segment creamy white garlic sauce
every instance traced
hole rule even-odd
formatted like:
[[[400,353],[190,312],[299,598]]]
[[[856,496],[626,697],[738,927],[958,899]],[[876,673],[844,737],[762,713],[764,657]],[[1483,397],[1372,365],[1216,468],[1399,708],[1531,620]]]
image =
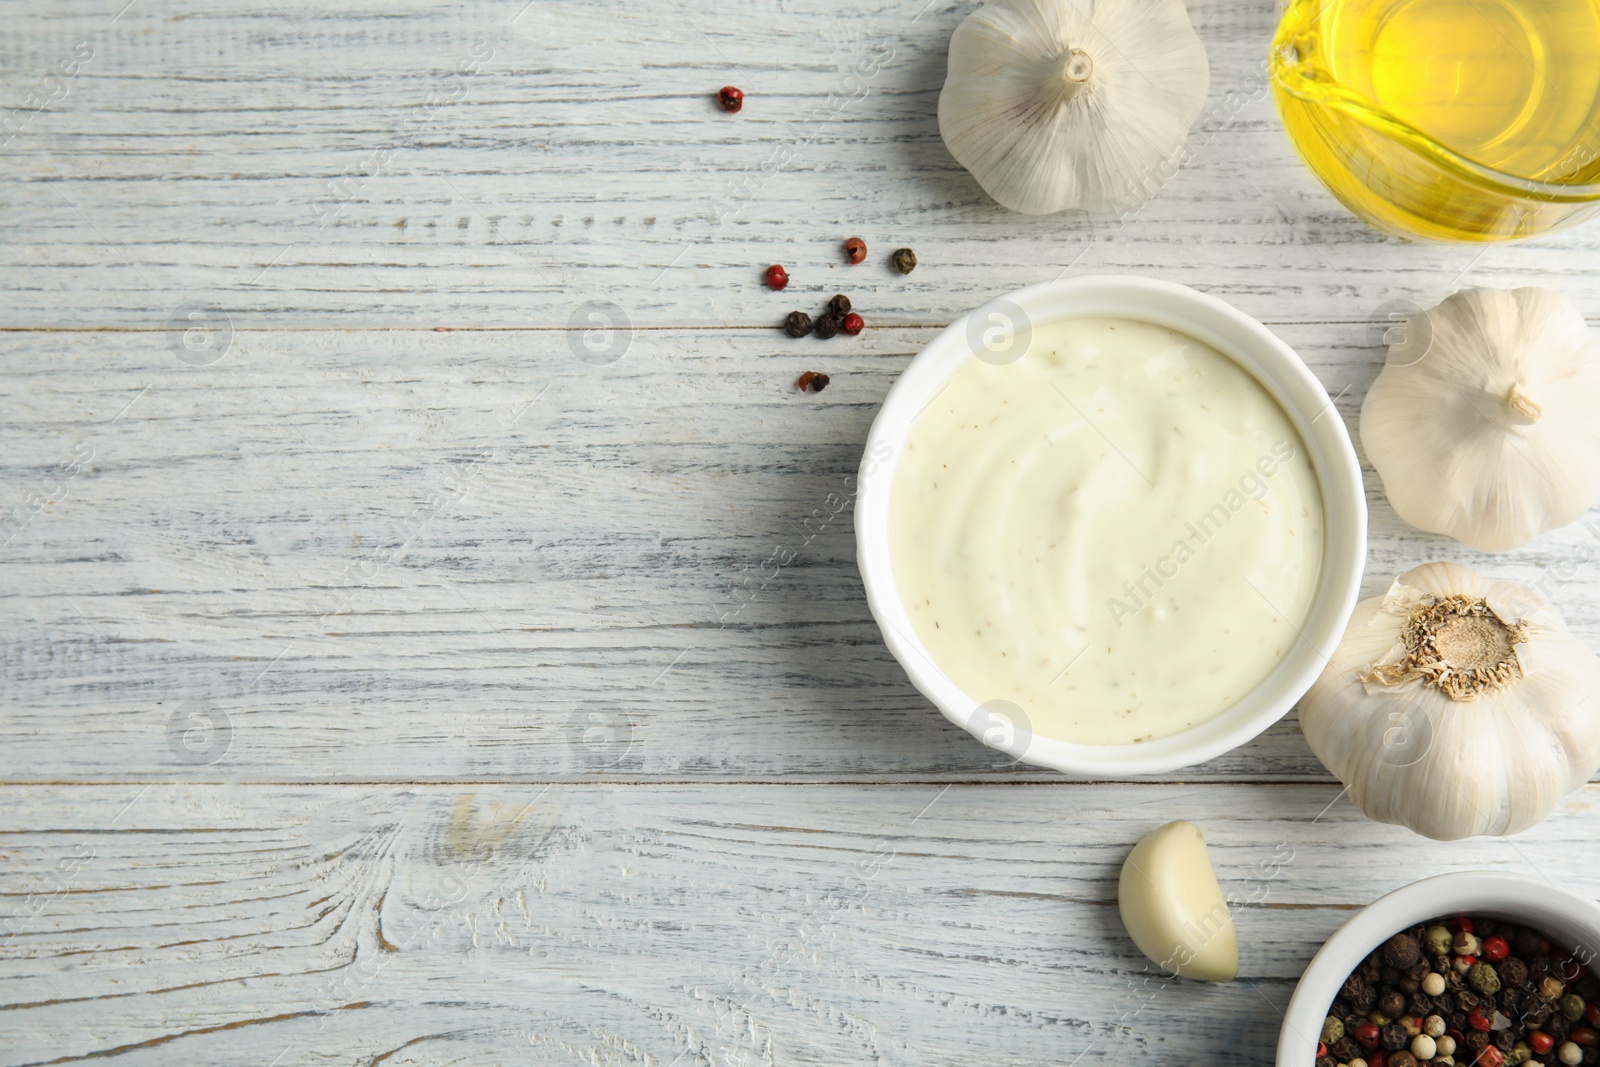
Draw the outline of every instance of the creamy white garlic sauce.
[[[934,662],[978,705],[1007,700],[1023,711],[1019,729],[1075,743],[1123,744],[1162,738],[1215,717],[1261,682],[1297,641],[1316,589],[1323,543],[1323,518],[1316,475],[1293,425],[1263,386],[1225,355],[1181,333],[1132,320],[1084,318],[1035,327],[1028,353],[1008,366],[970,359],[915,421],[895,472],[890,501],[890,532],[896,584],[918,635]]]

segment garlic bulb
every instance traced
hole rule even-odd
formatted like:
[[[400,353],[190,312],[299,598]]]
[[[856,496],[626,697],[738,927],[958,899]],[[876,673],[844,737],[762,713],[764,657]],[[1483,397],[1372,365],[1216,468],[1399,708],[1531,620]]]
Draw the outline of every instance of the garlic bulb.
[[[1073,207],[1095,210],[1132,206],[1147,199],[1175,169],[1177,155],[1203,105],[1209,86],[1208,60],[1181,0],[993,0],[963,20],[951,39],[946,80],[939,102],[939,130],[950,152],[995,200],[1018,213],[1045,214]]]
[[[1360,602],[1335,653],[1299,706],[1299,719],[1310,749],[1347,787],[1353,802],[1369,816],[1441,840],[1517,833],[1539,822],[1565,794],[1582,785],[1600,764],[1600,660],[1568,630],[1549,601],[1518,584],[1487,579],[1460,565],[1433,562],[1404,573],[1384,596]]]
[[[1451,536],[1479,550],[1502,551],[1518,547],[1544,531],[1578,520],[1600,494],[1600,345],[1591,337],[1582,316],[1561,293],[1535,287],[1512,290],[1474,289],[1459,292],[1411,320],[1404,343],[1395,347],[1364,402],[1360,424],[1361,440],[1397,513],[1414,527]]]

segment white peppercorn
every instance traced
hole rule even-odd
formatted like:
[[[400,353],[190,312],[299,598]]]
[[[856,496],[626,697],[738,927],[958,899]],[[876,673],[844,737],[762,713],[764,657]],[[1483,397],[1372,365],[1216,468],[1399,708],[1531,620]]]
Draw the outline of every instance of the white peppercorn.
[[[1445,1034],[1448,1027],[1446,1020],[1442,1016],[1435,1014],[1430,1014],[1423,1019],[1422,1026],[1423,1033],[1430,1037],[1437,1038]]]
[[[1569,1041],[1560,1046],[1557,1051],[1557,1057],[1560,1063],[1573,1067],[1582,1063],[1584,1053],[1582,1047],[1573,1042]]]
[[[1444,993],[1446,988],[1446,982],[1442,974],[1436,972],[1429,974],[1422,979],[1420,986],[1423,993],[1431,997],[1437,997]]]
[[[1457,955],[1470,955],[1475,956],[1479,954],[1482,948],[1480,940],[1473,934],[1463,930],[1455,933],[1451,947],[1453,952]]]
[[[1425,1034],[1419,1034],[1411,1040],[1410,1051],[1419,1061],[1425,1062],[1430,1060],[1436,1055],[1437,1049],[1435,1039]]]
[[[1457,1041],[1447,1034],[1436,1038],[1437,1055],[1444,1057],[1452,1057],[1457,1049]]]

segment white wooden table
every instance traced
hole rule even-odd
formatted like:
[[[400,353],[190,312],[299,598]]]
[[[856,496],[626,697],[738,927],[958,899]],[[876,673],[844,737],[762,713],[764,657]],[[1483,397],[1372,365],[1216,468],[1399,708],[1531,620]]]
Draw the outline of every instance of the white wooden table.
[[[1387,300],[1434,301],[1463,284],[1555,284],[1600,316],[1600,226],[1512,247],[1420,247],[1381,237],[1346,215],[1291,155],[1261,77],[1272,0],[1197,0],[1192,11],[1214,66],[1211,99],[1191,142],[1197,157],[1157,199],[1124,220],[1015,217],[991,203],[943,149],[934,118],[947,41],[969,0],[498,0],[339,5],[303,0],[3,0],[0,15],[0,267],[0,618],[4,625],[0,754],[0,1064],[915,1064],[1267,1063],[1298,971],[1350,910],[1417,876],[1481,866],[1531,871],[1595,895],[1593,787],[1523,838],[1442,847],[1363,819],[1308,752],[1292,717],[1230,756],[1161,781],[1079,782],[1017,766],[943,722],[887,655],[861,598],[848,508],[834,515],[877,405],[904,363],[947,321],[993,294],[1067,273],[1133,272],[1196,285],[1262,319],[1305,357],[1351,426],[1377,366]],[[1177,816],[1202,824],[1241,929],[1242,979],[1230,987],[1162,983],[1123,936],[1114,909],[1117,865],[1139,835]],[[1492,560],[1403,526],[1370,473],[1372,593],[1409,565],[1445,557],[1529,581],[1588,537],[1579,526]],[[839,290],[851,295],[871,326],[860,338],[792,341],[773,326]],[[1600,581],[1584,571],[1552,588],[1575,630],[1600,648]],[[710,94],[727,82],[749,93],[743,114],[718,112]],[[869,262],[847,268],[836,249],[851,234],[870,242]],[[821,396],[791,390],[808,368],[834,376]],[[909,278],[883,262],[901,244],[922,258]],[[759,285],[768,262],[790,267],[786,294]],[[596,308],[615,330],[583,332]]]

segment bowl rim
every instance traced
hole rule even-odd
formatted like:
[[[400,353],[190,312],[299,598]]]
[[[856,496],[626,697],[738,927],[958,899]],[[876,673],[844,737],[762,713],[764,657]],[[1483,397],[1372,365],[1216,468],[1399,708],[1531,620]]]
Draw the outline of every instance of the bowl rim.
[[[858,563],[868,604],[888,648],[915,687],[951,721],[1022,762],[1088,777],[1163,773],[1211,759],[1249,741],[1282,718],[1309,689],[1336,648],[1358,598],[1366,554],[1366,495],[1359,465],[1344,420],[1337,415],[1326,391],[1293,349],[1255,319],[1218,298],[1177,283],[1138,275],[1083,275],[1035,285],[999,296],[956,319],[911,360],[889,391],[871,426],[858,474],[854,513]],[[922,645],[899,597],[889,553],[888,500],[902,446],[915,419],[959,367],[975,356],[968,330],[1003,302],[1021,310],[1035,324],[1085,317],[1123,318],[1156,324],[1189,335],[1227,355],[1271,394],[1296,430],[1317,475],[1324,511],[1324,545],[1317,591],[1293,651],[1263,681],[1222,714],[1164,739],[1125,745],[1080,744],[1013,730],[995,731],[990,714],[942,673]]]
[[[1468,870],[1435,875],[1392,890],[1356,913],[1325,941],[1305,969],[1285,1010],[1275,1058],[1276,1067],[1313,1067],[1320,1028],[1339,987],[1361,959],[1390,936],[1418,922],[1448,914],[1465,913],[1505,919],[1530,926],[1563,942],[1563,947],[1592,961],[1600,950],[1600,902],[1533,876],[1498,870]]]

